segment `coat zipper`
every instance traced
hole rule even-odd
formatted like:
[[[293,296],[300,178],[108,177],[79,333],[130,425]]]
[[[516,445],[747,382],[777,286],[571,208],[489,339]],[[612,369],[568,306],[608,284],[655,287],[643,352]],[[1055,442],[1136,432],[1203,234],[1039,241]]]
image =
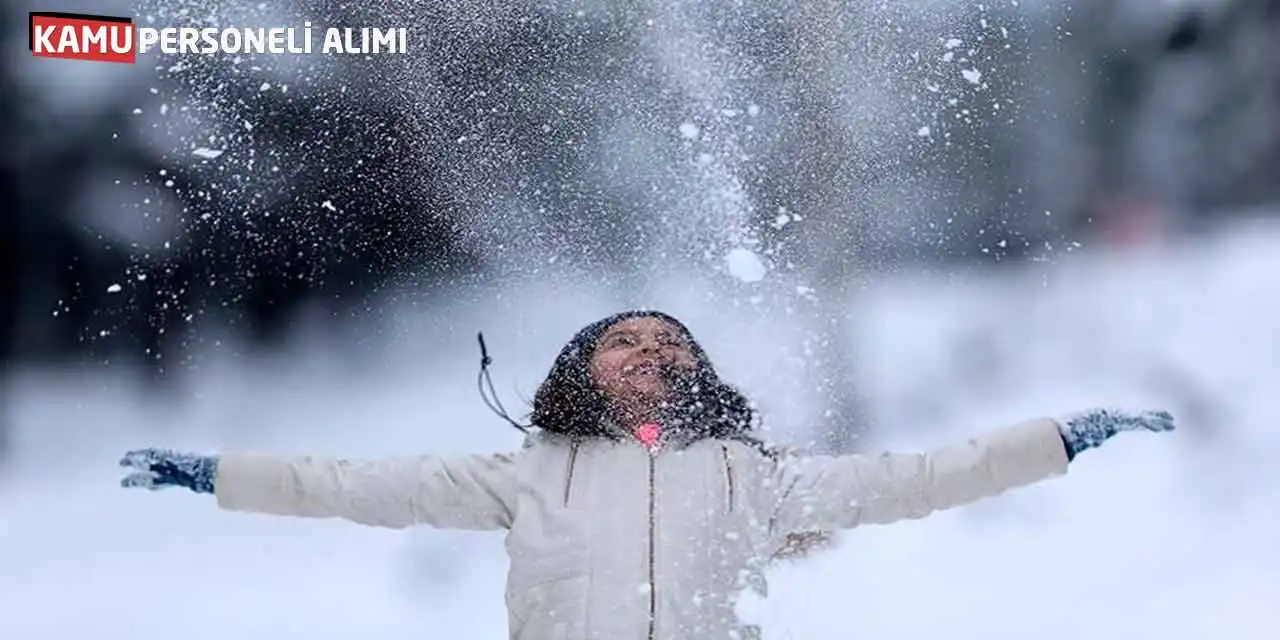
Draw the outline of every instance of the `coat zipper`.
[[[649,621],[648,640],[656,640],[656,611],[657,605],[656,582],[656,467],[656,452],[650,452],[648,481],[649,491],[649,512],[648,516],[649,540],[648,574],[649,584]]]
[[[727,508],[729,512],[733,512],[735,501],[735,488],[731,454],[727,445],[722,443],[721,447],[722,449],[727,491]]]
[[[576,460],[578,453],[579,444],[575,441],[571,446],[567,464],[566,479],[564,493],[564,507],[569,506],[571,491],[576,465]]]

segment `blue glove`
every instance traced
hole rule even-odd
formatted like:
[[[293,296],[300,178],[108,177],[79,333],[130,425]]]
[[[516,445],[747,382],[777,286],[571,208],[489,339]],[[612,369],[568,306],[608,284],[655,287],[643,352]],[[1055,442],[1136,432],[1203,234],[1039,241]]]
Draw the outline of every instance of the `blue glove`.
[[[1166,411],[1146,411],[1135,413],[1111,409],[1091,409],[1063,417],[1058,422],[1069,460],[1074,459],[1080,452],[1097,447],[1110,438],[1123,431],[1139,431],[1166,432],[1174,429],[1174,417]]]
[[[131,468],[136,470],[121,480],[121,486],[129,488],[136,487],[157,490],[172,487],[183,487],[198,493],[214,493],[214,482],[217,471],[217,457],[181,453],[170,450],[149,448],[127,452],[120,462],[121,467]]]

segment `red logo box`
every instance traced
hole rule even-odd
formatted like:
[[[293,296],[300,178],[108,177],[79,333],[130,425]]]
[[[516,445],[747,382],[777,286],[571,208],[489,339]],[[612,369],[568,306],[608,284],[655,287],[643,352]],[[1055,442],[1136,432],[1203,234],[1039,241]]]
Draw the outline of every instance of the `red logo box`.
[[[108,62],[132,64],[136,62],[137,34],[132,18],[61,12],[29,12],[29,49],[35,57],[41,57]]]

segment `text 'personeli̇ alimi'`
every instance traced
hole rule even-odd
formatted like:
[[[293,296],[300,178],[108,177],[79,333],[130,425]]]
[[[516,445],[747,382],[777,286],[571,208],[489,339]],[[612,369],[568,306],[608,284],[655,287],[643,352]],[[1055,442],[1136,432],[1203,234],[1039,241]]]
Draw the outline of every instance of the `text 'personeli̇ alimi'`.
[[[29,23],[29,47],[33,55],[38,57],[133,63],[137,55],[155,51],[168,55],[263,54],[405,54],[408,48],[408,29],[403,27],[314,27],[311,21],[303,21],[301,26],[223,28],[176,26],[153,27],[136,25],[132,18],[69,13],[31,12]]]

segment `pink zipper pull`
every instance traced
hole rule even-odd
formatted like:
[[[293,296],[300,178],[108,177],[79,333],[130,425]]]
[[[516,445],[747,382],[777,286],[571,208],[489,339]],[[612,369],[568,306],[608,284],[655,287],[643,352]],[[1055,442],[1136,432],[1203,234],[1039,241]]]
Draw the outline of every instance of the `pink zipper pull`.
[[[635,436],[640,441],[648,448],[653,449],[661,435],[662,429],[661,425],[657,423],[646,423],[635,430]]]

